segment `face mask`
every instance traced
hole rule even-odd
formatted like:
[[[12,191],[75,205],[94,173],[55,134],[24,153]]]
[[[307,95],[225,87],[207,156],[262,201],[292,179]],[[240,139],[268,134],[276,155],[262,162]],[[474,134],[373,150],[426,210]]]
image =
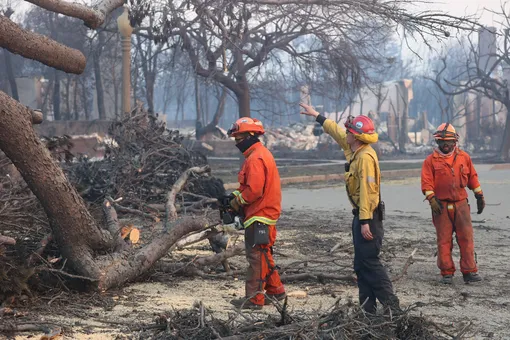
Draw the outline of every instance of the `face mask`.
[[[243,153],[250,148],[250,147],[258,142],[260,142],[257,136],[250,136],[242,140],[238,143],[236,145],[237,148]]]

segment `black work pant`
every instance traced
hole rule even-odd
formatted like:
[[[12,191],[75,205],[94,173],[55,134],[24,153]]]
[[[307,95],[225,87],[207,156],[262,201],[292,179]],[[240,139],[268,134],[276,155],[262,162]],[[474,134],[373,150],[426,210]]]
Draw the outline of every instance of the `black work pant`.
[[[381,263],[379,256],[384,234],[382,221],[379,221],[378,211],[376,210],[373,215],[373,219],[369,223],[371,232],[373,236],[373,240],[366,240],[361,233],[361,225],[357,211],[353,211],[354,217],[352,225],[353,242],[355,251],[354,260],[354,269],[356,273],[359,292],[359,298],[360,304],[364,304],[363,309],[367,312],[375,314],[378,300],[384,305],[392,309],[399,309],[399,301],[393,291],[393,287],[386,270]]]

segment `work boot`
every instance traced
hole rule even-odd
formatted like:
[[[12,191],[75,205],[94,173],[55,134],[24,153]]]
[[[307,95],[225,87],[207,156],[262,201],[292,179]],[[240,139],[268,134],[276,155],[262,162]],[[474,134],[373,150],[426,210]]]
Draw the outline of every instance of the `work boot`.
[[[265,305],[271,305],[272,303],[271,299],[272,300],[282,301],[285,299],[286,295],[286,294],[284,291],[283,293],[277,294],[266,294],[267,296],[265,300]]]
[[[261,310],[263,307],[263,305],[257,305],[247,298],[241,298],[237,299],[234,299],[229,302],[236,307],[236,308],[254,310]]]
[[[389,300],[383,305],[384,311],[384,315],[388,316],[397,317],[403,315],[405,312],[401,309],[399,301],[399,299],[395,296]]]
[[[441,278],[441,283],[451,285],[453,282],[453,275],[443,275],[442,280]]]
[[[480,277],[477,273],[466,273],[468,274],[463,274],[463,278],[465,283],[468,284],[470,283],[482,281],[481,275]]]

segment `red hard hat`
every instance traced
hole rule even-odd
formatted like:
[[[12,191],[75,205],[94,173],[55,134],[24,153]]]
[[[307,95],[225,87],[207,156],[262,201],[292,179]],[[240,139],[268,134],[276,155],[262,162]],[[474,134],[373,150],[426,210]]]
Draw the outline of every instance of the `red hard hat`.
[[[437,140],[451,140],[458,141],[459,137],[459,136],[456,132],[455,128],[449,123],[442,123],[437,129],[437,130],[434,134],[434,138]]]
[[[363,115],[360,115],[351,120],[348,120],[345,124],[347,130],[351,133],[356,135],[365,134],[371,134],[375,133],[375,129],[373,121],[368,117]]]
[[[263,125],[261,121],[257,119],[248,117],[244,117],[237,120],[228,131],[228,135],[231,137],[234,137],[242,133],[251,133],[261,135],[265,133]]]

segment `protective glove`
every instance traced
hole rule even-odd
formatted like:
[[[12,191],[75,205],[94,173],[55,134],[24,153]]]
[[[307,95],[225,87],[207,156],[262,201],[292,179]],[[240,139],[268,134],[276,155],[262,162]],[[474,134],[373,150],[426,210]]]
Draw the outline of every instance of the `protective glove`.
[[[485,202],[484,197],[482,193],[478,193],[480,194],[475,194],[475,197],[477,201],[477,214],[481,214],[483,211],[485,207]]]
[[[230,205],[234,211],[239,212],[241,207],[237,199],[238,198],[233,198],[235,199],[230,200]]]
[[[429,201],[433,215],[439,215],[442,213],[443,209],[443,207],[441,201],[435,196],[433,196],[429,198]]]

